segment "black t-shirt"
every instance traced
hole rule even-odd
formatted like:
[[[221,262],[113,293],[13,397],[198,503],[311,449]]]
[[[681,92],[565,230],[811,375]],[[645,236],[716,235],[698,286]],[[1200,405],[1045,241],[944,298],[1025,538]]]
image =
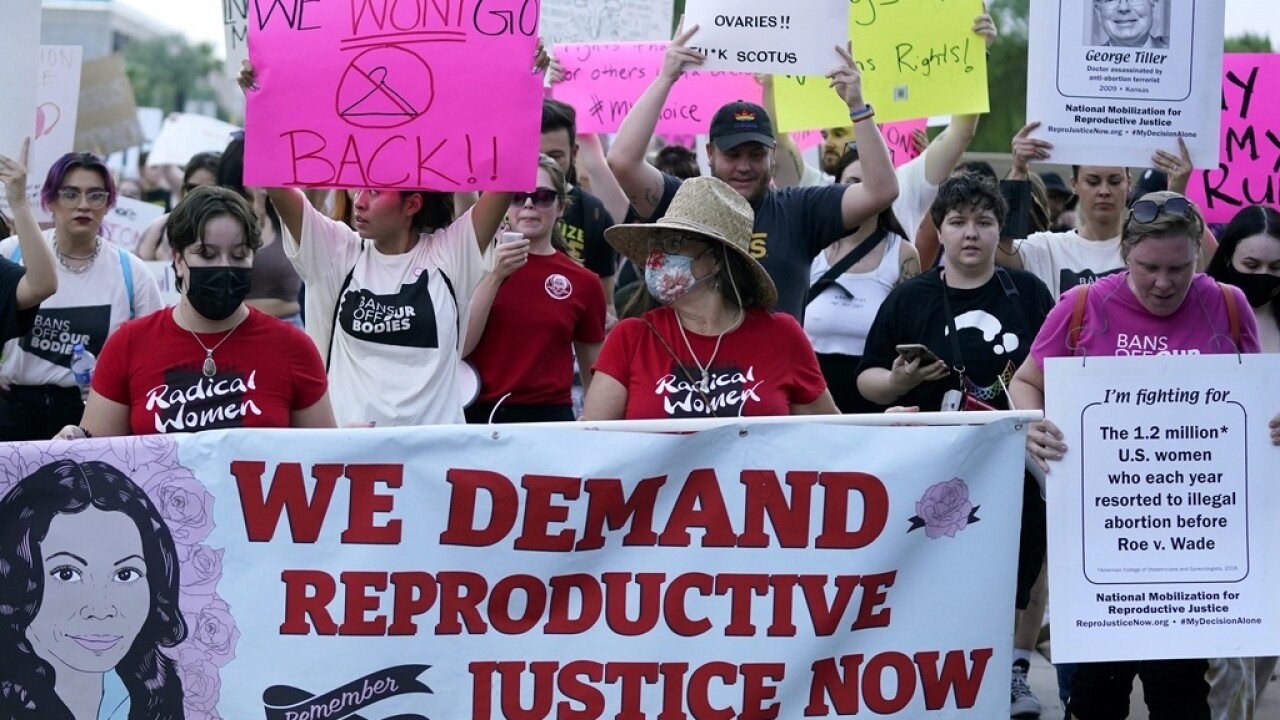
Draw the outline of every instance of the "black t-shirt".
[[[897,354],[896,345],[913,343],[923,344],[953,368],[958,364],[948,334],[948,321],[942,293],[946,292],[955,317],[960,351],[965,369],[966,389],[980,399],[999,408],[1008,408],[1004,388],[1027,355],[1038,331],[1054,302],[1047,287],[1031,273],[1018,270],[1005,270],[1017,292],[1011,298],[1002,286],[998,273],[982,286],[974,289],[945,288],[940,269],[934,269],[909,280],[893,290],[881,306],[871,327],[858,373],[870,368],[890,369]],[[921,384],[897,400],[894,404],[919,406],[922,411],[939,411],[945,391],[960,388],[961,381],[955,371],[941,380]]]
[[[845,234],[841,209],[842,197],[847,186],[837,184],[812,187],[793,187],[769,190],[759,204],[754,206],[755,218],[749,249],[751,256],[760,262],[776,286],[779,299],[774,309],[802,320],[812,261],[816,255]],[[664,173],[663,196],[652,217],[642,221],[652,222],[664,216],[681,182],[679,178]],[[628,222],[634,222],[635,213],[632,209],[628,214]]]
[[[17,285],[26,272],[24,267],[5,258],[0,258],[0,344],[16,337],[26,336],[31,330],[39,308],[38,306],[19,311],[16,297]]]
[[[569,205],[564,215],[558,222],[558,227],[568,246],[572,256],[601,278],[609,278],[615,274],[615,252],[604,238],[604,230],[616,223],[598,198],[574,185],[569,192]]]

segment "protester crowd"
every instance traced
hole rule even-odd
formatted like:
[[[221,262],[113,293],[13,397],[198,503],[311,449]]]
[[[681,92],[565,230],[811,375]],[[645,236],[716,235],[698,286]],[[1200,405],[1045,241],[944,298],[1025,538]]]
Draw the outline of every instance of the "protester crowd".
[[[664,100],[685,72],[701,63],[693,27],[677,32],[659,73],[611,138],[577,134],[574,107],[545,99],[536,188],[473,195],[357,187],[309,195],[298,189],[244,187],[244,140],[192,158],[172,195],[150,177],[119,179],[92,153],[69,153],[51,168],[39,198],[54,224],[42,232],[25,198],[27,158],[0,157],[0,173],[13,214],[0,249],[0,441],[180,432],[236,427],[380,427],[430,424],[717,417],[1043,407],[1045,357],[1117,354],[1116,333],[1159,330],[1185,349],[1225,353],[1280,352],[1280,216],[1272,207],[1246,206],[1216,236],[1184,194],[1192,165],[1186,151],[1157,153],[1138,183],[1127,167],[1073,166],[1069,178],[1033,172],[1029,164],[1053,160],[1052,146],[1033,137],[1034,119],[1011,139],[1012,169],[1006,177],[962,159],[981,118],[957,115],[912,161],[894,169],[854,59],[844,47],[827,78],[849,112],[849,126],[824,129],[818,167],[808,166],[792,138],[774,130],[770,87],[763,107],[743,100],[720,107],[708,125],[705,178],[693,150],[653,145]],[[1062,701],[1079,720],[1127,716],[1131,679],[1141,676],[1153,718],[1249,719],[1275,666],[1275,657],[1093,664],[1059,669]],[[1042,706],[1027,684],[1028,662],[1044,617],[1045,503],[1030,472],[1026,475],[1017,578],[1012,717],[1039,717]],[[120,194],[173,205],[136,248],[120,248],[102,237],[102,221]],[[1027,448],[1043,466],[1064,456],[1061,434],[1050,418],[1032,427]],[[164,308],[149,268],[133,253],[174,263],[181,300]],[[985,14],[972,27],[990,48],[999,33]],[[247,92],[270,92],[247,66],[240,79]],[[73,367],[86,352],[97,361],[90,378]],[[1270,435],[1280,443],[1280,417]]]

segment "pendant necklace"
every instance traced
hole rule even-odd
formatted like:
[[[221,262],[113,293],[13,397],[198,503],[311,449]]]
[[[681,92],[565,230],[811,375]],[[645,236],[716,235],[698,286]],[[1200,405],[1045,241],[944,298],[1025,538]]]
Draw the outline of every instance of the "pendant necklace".
[[[676,322],[686,346],[695,365],[701,373],[701,381],[705,387],[709,379],[709,372],[719,351],[723,337],[737,326],[741,320],[742,314],[723,331],[717,335],[716,342],[705,367],[699,360],[693,349],[682,323],[677,312]]]
[[[229,338],[248,317],[248,314],[233,326],[212,348],[205,346],[186,318],[183,306],[179,302],[177,309],[188,331],[205,352],[205,358],[202,365],[202,373],[207,379],[215,376],[217,372],[217,367],[212,354]]]

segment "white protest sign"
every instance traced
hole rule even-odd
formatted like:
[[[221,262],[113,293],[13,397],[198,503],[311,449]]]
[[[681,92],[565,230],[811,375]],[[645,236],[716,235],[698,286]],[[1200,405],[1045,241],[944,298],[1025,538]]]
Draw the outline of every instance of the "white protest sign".
[[[241,70],[242,62],[248,59],[248,53],[247,30],[248,26],[247,17],[249,0],[222,0],[222,19],[224,24],[226,52],[226,70],[229,77],[235,78]]]
[[[1220,114],[1205,111],[1220,104],[1223,43],[1223,3],[1219,0],[1156,0],[1123,3],[1047,0],[1031,3],[1029,55],[1040,60],[1028,65],[1027,119],[1043,123],[1033,136],[1053,142],[1052,163],[1147,167],[1157,149],[1179,154],[1177,139],[1183,137],[1195,167],[1217,167]]]
[[[141,126],[144,139],[144,142],[149,144],[154,142],[158,136],[164,122],[164,112],[161,108],[149,107],[139,107],[137,110],[138,121]]]
[[[1275,483],[1280,449],[1270,444],[1268,422],[1280,411],[1280,357],[1268,353],[1127,357],[1048,358],[1045,365],[1046,415],[1062,429],[1069,452],[1047,474],[1051,619],[1055,661],[1071,662],[1276,655],[1280,650],[1280,556],[1275,553],[1274,517],[1280,516],[1280,487]]]
[[[176,286],[176,274],[172,261],[145,261],[156,281],[160,294],[162,303],[166,306],[176,306],[182,297]]]
[[[706,61],[696,70],[724,70],[770,74],[825,75],[842,62],[835,47],[844,47],[848,44],[849,2],[845,0],[810,0],[792,9],[776,0],[687,0],[683,26],[686,30],[696,25],[700,29],[689,39],[688,46],[706,53]]]
[[[10,561],[0,579],[0,602],[20,609],[5,621],[22,633],[38,614],[16,600],[39,592],[68,604],[74,592],[26,560],[49,546],[30,526],[60,521],[69,499],[105,508],[62,548],[113,577],[119,573],[93,544],[144,548],[128,567],[147,579],[128,599],[178,611],[98,644],[130,647],[156,661],[117,660],[116,672],[132,679],[158,663],[171,677],[148,717],[305,719],[340,718],[786,718],[885,717],[989,720],[1008,712],[1024,425],[1009,417],[984,426],[866,427],[817,423],[731,425],[686,435],[527,426],[447,426],[361,430],[238,429],[176,432],[194,417],[230,429],[271,389],[236,364],[214,380],[180,367],[167,372],[140,412],[176,434],[6,445],[0,460],[0,555]],[[101,685],[42,685],[74,707],[101,700]],[[65,634],[86,626],[77,612],[38,620]]]
[[[78,46],[41,46],[37,93],[36,122],[36,134],[28,167],[28,200],[39,222],[50,222],[52,218],[49,212],[40,207],[39,193],[50,168],[61,156],[73,150],[79,101],[82,48]]]
[[[4,11],[4,22],[0,24],[0,44],[8,61],[8,69],[0,75],[0,98],[4,99],[5,111],[0,112],[0,154],[13,159],[19,159],[23,140],[35,134],[34,111],[38,103],[37,96],[38,77],[33,61],[39,56],[41,24],[41,4],[39,0],[17,0],[6,3]]]
[[[539,34],[548,43],[631,41],[652,41],[669,39],[673,25],[673,4],[669,2],[655,2],[651,0],[542,0],[540,10]]]
[[[104,237],[119,246],[135,253],[139,243],[147,228],[165,212],[162,206],[118,195],[116,205],[108,211],[103,221],[102,230]]]
[[[147,163],[148,167],[168,165],[185,166],[193,155],[203,152],[222,152],[230,141],[232,133],[238,131],[240,127],[209,117],[187,113],[173,115],[166,119],[148,154]]]

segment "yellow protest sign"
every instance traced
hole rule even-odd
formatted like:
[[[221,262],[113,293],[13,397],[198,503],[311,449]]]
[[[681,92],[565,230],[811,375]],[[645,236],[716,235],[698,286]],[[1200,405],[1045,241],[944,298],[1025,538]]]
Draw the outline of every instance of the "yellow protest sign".
[[[982,113],[989,109],[986,57],[983,37],[972,31],[975,18],[983,13],[982,0],[850,0],[850,35],[854,54],[862,74],[864,97],[875,108],[877,121],[885,122],[951,114]],[[849,126],[848,109],[822,76],[774,75],[779,131]]]

